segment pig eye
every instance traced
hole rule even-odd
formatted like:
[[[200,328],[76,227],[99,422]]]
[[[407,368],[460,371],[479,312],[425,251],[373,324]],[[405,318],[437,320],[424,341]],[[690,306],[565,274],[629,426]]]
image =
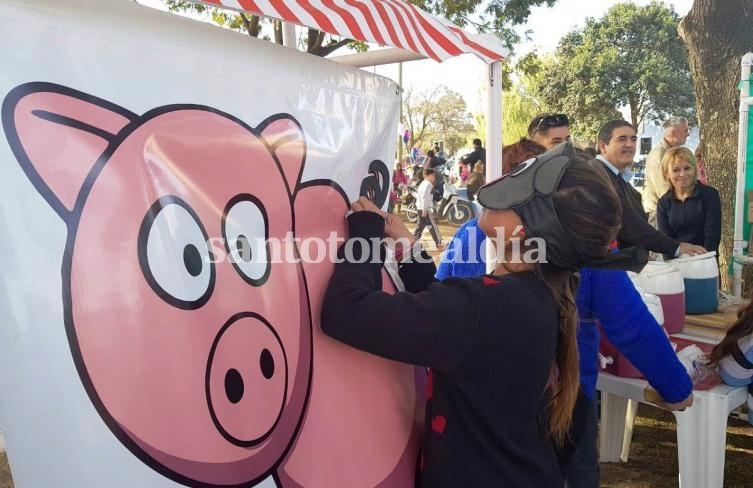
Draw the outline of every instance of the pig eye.
[[[229,259],[242,278],[253,286],[260,286],[267,281],[270,271],[268,239],[268,220],[265,209],[260,200],[250,194],[241,194],[233,198],[226,207],[222,223],[222,230]]]
[[[186,202],[175,196],[165,196],[152,205],[141,224],[138,242],[138,255],[143,274],[151,287],[163,300],[178,308],[189,310],[200,308],[209,298],[213,289],[215,278],[215,272],[208,246],[208,236],[197,215]]]

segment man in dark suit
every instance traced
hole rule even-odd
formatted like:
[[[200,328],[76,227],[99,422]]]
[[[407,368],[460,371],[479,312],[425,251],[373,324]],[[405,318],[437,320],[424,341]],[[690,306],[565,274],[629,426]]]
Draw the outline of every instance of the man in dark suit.
[[[622,174],[632,164],[637,145],[636,131],[630,123],[621,119],[615,119],[604,124],[599,131],[597,141],[598,154],[596,159],[602,162],[607,169],[623,202],[623,225],[618,236],[620,247],[640,246],[650,251],[678,257],[682,254],[702,254],[708,252],[703,247],[687,243],[682,243],[653,228],[648,222],[647,217],[642,205],[642,197],[640,193],[622,178]]]

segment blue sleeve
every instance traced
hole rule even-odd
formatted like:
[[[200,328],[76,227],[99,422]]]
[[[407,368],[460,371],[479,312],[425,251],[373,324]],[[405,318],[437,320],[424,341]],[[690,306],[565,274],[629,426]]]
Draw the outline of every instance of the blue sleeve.
[[[471,277],[480,276],[486,273],[486,269],[484,245],[485,236],[478,226],[478,219],[472,219],[459,228],[441,257],[435,276],[439,281],[452,277]]]
[[[579,318],[579,323],[577,335],[580,371],[580,383],[586,396],[590,399],[595,400],[597,376],[599,371],[597,357],[599,350],[599,332],[593,316],[591,302],[591,273],[589,269],[583,267],[580,271],[580,279],[577,292],[576,301]]]
[[[591,270],[588,268],[582,268],[580,271],[580,277],[576,299],[576,303],[580,320],[582,321],[589,320],[593,318],[591,286]]]
[[[598,318],[609,341],[641,371],[649,382],[661,395],[667,401],[671,403],[680,402],[692,392],[692,382],[673,350],[662,329],[651,314],[634,286],[624,271],[591,270],[592,276],[592,286],[591,290],[593,311]]]

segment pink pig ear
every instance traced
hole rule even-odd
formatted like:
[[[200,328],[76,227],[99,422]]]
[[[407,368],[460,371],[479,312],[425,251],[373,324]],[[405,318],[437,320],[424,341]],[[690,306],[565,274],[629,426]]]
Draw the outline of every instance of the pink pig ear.
[[[40,193],[64,220],[68,220],[87,176],[119,132],[137,116],[117,105],[81,92],[56,84],[36,82],[18,86],[7,95],[2,106],[3,126],[11,148],[26,174]]]
[[[306,154],[305,139],[302,127],[292,116],[285,114],[280,114],[271,117],[262,122],[258,127],[262,137],[280,163],[290,194],[294,195],[301,178]]]

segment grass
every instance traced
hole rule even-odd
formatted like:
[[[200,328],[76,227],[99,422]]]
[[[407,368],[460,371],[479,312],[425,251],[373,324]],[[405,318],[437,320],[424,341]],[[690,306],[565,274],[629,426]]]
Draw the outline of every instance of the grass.
[[[657,408],[641,404],[638,409],[629,459],[629,463],[601,463],[601,487],[606,488],[671,488],[679,486],[677,474],[678,468],[675,423],[671,413]],[[727,445],[725,459],[725,477],[724,488],[746,488],[752,485],[750,467],[753,460],[753,426],[745,422],[731,418],[728,424]]]

